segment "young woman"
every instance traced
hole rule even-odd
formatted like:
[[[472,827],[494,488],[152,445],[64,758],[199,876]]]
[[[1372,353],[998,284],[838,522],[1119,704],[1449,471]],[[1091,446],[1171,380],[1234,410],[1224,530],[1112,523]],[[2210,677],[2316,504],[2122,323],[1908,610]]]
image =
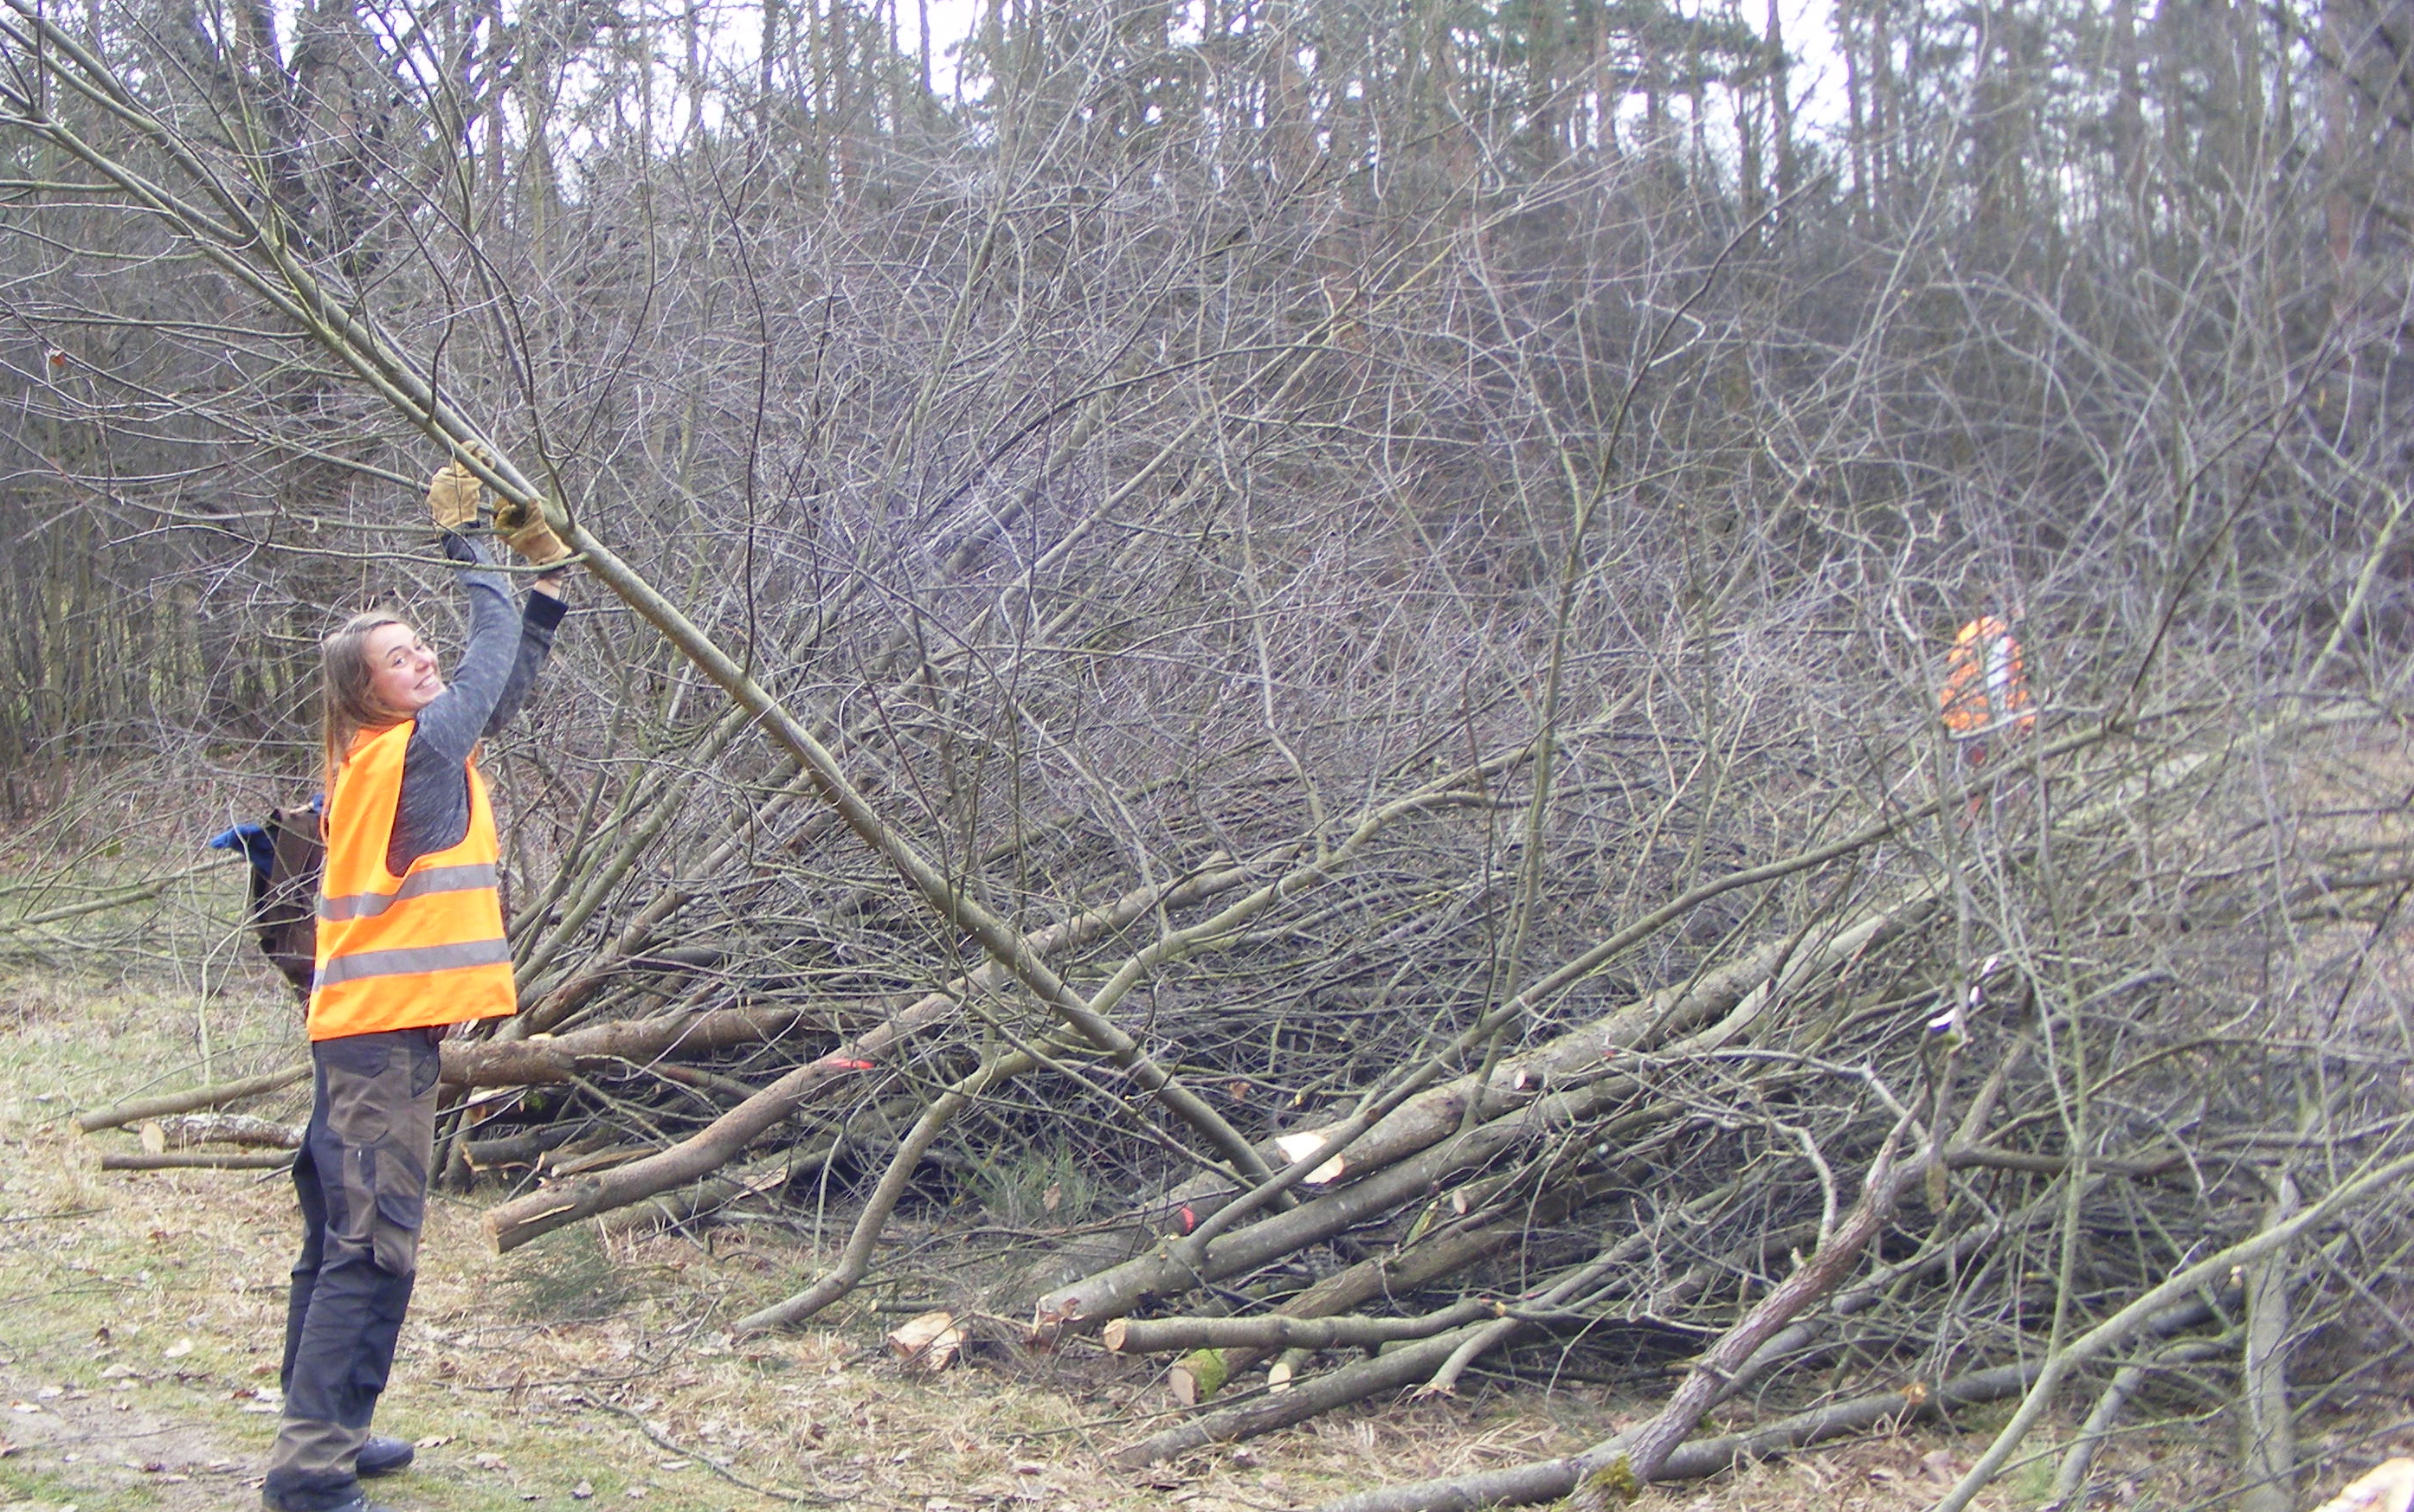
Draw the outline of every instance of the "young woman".
[[[440,1042],[455,1024],[514,1013],[515,996],[496,883],[498,834],[473,751],[520,706],[566,611],[559,584],[569,552],[541,520],[498,518],[513,547],[542,569],[524,608],[514,613],[508,585],[458,528],[474,522],[480,495],[475,476],[454,462],[430,482],[429,504],[471,603],[470,638],[448,686],[437,659],[408,624],[380,613],[356,615],[323,642],[327,856],[318,912],[316,967],[307,1016],[315,1068],[313,1109],[293,1172],[305,1223],[305,1244],[292,1274],[283,1365],[284,1410],[262,1490],[271,1512],[372,1512],[358,1478],[403,1469],[413,1454],[409,1442],[369,1434],[412,1286],[432,1144]]]

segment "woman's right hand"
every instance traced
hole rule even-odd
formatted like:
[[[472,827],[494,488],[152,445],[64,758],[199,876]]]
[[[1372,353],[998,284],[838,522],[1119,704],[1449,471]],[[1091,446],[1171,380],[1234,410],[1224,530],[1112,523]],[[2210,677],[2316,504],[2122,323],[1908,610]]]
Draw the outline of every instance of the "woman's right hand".
[[[427,501],[431,515],[440,530],[459,531],[475,525],[483,497],[483,486],[474,473],[461,461],[456,459],[434,474],[428,485]]]

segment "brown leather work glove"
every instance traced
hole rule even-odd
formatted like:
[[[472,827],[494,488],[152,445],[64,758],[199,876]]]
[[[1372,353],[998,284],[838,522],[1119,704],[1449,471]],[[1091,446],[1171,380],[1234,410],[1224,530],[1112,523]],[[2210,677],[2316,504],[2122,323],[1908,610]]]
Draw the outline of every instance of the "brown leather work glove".
[[[483,497],[481,482],[462,461],[454,460],[434,474],[428,485],[427,504],[439,530],[460,531],[475,525]]]
[[[564,560],[574,555],[547,525],[540,509],[507,499],[498,503],[493,520],[498,533],[512,549],[533,565],[544,569]]]

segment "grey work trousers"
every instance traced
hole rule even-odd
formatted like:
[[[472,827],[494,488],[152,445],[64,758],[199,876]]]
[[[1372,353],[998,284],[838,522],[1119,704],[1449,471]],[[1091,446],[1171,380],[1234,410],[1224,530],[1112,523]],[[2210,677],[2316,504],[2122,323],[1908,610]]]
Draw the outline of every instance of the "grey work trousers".
[[[263,1501],[287,1512],[318,1512],[342,1506],[360,1494],[354,1465],[389,1372],[413,1283],[432,1147],[441,1027],[345,1036],[313,1043],[314,1100],[305,1139],[292,1170],[305,1227],[302,1253],[292,1270],[282,1372],[284,1413],[263,1486]]]

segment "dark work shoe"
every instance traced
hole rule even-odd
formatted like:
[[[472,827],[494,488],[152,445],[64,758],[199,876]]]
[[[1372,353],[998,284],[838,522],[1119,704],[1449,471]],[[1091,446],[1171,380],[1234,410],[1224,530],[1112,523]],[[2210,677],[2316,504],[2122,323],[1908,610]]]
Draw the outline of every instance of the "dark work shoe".
[[[390,1475],[405,1469],[412,1462],[415,1451],[411,1441],[390,1436],[371,1435],[358,1453],[355,1468],[356,1475],[365,1477]]]
[[[370,1502],[363,1494],[332,1507],[313,1508],[310,1512],[395,1512],[391,1508]],[[264,1493],[262,1504],[267,1512],[301,1512],[285,1502]]]

